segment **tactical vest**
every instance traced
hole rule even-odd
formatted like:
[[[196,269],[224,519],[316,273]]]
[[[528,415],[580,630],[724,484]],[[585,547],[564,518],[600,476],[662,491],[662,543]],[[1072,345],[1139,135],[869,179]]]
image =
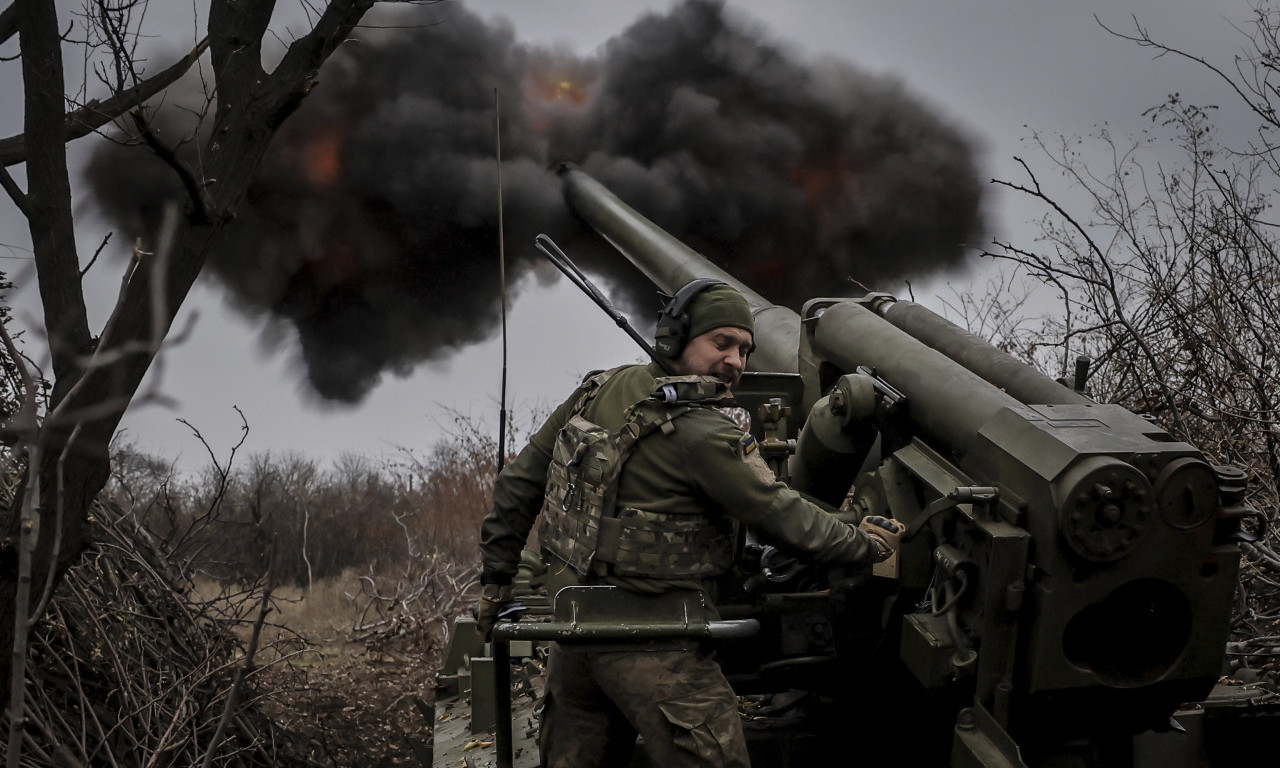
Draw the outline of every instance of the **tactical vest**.
[[[730,569],[733,559],[733,536],[725,526],[718,526],[705,514],[670,514],[630,508],[617,509],[616,500],[621,470],[638,441],[658,430],[673,432],[676,419],[698,408],[711,407],[728,396],[722,385],[707,377],[670,377],[657,379],[654,395],[628,408],[626,423],[614,434],[583,417],[583,412],[605,383],[621,369],[612,369],[589,378],[567,424],[558,433],[548,472],[539,536],[541,545],[584,577],[610,575],[671,579],[716,577]]]

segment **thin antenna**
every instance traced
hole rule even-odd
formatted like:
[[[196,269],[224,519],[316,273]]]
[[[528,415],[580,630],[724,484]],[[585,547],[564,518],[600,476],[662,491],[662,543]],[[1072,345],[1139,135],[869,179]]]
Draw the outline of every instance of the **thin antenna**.
[[[615,324],[626,332],[668,376],[676,375],[669,362],[660,356],[654,348],[631,326],[626,318],[555,243],[550,237],[540,233],[535,239],[535,247],[539,250],[575,285],[583,291],[614,320]]]
[[[497,170],[499,266],[500,280],[501,312],[502,362],[497,467],[499,473],[505,467],[505,456],[507,421],[507,306],[503,217],[503,198],[501,164],[500,115],[499,90],[495,87],[495,131]]]

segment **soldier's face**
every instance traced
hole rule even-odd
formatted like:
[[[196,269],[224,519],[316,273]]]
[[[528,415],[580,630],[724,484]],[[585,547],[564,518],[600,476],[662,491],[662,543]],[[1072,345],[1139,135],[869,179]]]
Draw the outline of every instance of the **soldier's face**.
[[[713,329],[690,340],[673,366],[679,375],[703,375],[714,376],[731,387],[737,383],[745,369],[747,357],[752,345],[752,334],[740,328],[726,326]]]

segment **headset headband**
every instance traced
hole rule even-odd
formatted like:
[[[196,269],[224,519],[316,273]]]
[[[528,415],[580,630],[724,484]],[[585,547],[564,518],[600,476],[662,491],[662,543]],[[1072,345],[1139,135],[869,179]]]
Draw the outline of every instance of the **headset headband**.
[[[687,307],[701,292],[715,285],[725,285],[724,281],[713,278],[697,278],[685,284],[671,297],[660,311],[655,336],[655,347],[663,356],[674,359],[679,356],[688,339],[690,323],[687,313]]]

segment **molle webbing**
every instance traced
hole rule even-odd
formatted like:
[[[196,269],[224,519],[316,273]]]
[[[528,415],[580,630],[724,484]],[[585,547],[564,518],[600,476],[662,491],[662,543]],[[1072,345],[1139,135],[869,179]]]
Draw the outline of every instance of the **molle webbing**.
[[[700,515],[664,514],[624,508],[617,517],[602,518],[595,560],[611,564],[610,572],[616,575],[675,578],[706,578],[721,575],[732,566],[733,538],[713,525],[709,519]]]
[[[629,508],[617,512],[616,495],[622,468],[638,441],[656,431],[672,432],[675,420],[697,407],[688,405],[665,406],[646,399],[629,409],[625,425],[615,434],[585,419],[581,413],[615,370],[594,376],[566,426],[558,433],[550,464],[539,537],[543,546],[582,575],[613,575],[667,578],[699,578],[718,575],[728,569],[732,558],[732,537],[721,531],[704,514],[664,514]]]

